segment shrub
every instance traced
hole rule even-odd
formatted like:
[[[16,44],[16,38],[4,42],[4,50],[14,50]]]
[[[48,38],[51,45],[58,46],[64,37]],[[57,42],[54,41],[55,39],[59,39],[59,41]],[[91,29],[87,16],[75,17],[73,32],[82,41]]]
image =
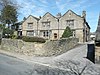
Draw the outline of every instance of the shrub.
[[[46,41],[46,40],[40,37],[35,37],[23,36],[22,39],[23,41],[28,42],[34,42],[45,43]]]
[[[13,36],[14,31],[8,28],[5,28],[3,31],[3,37],[6,38],[11,38],[12,34]]]
[[[18,37],[18,36],[13,34],[12,36],[11,34],[11,39],[17,39]]]
[[[72,30],[71,31],[70,27],[67,26],[62,36],[62,38],[67,38],[73,35]]]

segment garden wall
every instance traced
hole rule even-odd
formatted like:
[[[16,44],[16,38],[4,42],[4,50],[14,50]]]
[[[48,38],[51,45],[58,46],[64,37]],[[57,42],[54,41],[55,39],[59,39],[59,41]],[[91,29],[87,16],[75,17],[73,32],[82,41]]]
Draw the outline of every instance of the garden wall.
[[[72,48],[74,48],[77,44],[78,46],[78,39],[76,38],[68,38],[70,39],[65,39],[55,40],[49,41],[49,40],[45,43],[39,43],[33,42],[35,43],[29,42],[25,42],[21,40],[13,39],[2,39],[1,48],[2,50],[11,51],[9,52],[14,52],[26,55],[33,56],[54,56],[55,55],[56,56],[68,51],[69,50]]]

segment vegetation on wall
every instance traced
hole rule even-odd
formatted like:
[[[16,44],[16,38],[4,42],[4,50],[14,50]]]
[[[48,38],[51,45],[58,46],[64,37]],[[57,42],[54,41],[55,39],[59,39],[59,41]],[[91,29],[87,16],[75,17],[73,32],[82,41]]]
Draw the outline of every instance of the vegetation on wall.
[[[64,31],[63,36],[62,34],[62,38],[67,38],[73,35],[72,30],[71,31],[70,27],[69,28],[68,25]]]

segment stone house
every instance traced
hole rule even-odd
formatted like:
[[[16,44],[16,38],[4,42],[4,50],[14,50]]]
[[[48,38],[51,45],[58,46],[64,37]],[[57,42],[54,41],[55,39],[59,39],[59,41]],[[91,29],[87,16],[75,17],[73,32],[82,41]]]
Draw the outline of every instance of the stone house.
[[[79,38],[79,42],[85,42],[89,40],[90,34],[90,28],[88,24],[88,22],[87,24],[85,17],[86,19],[86,13],[87,12],[83,11],[82,16],[78,15],[71,10],[68,10],[65,14],[61,16],[61,14],[58,14],[56,17],[51,14],[48,12],[42,17],[38,18],[35,17],[31,15],[29,16],[28,17],[22,24],[22,36],[34,36],[43,37],[43,38],[52,40],[59,39],[61,38],[63,33],[67,26],[68,26],[72,29],[73,33],[73,37]]]
[[[66,27],[68,26],[72,29],[73,33],[73,37],[79,38],[79,42],[85,42],[89,40],[90,34],[90,28],[88,24],[88,22],[87,24],[85,17],[86,19],[86,15],[85,11],[83,11],[82,16],[78,15],[71,10],[69,10],[58,20],[60,20],[59,23],[60,21],[59,26],[59,37],[61,37]]]
[[[22,35],[22,25],[23,21],[19,22],[14,23],[16,24],[11,25],[11,29],[15,31],[14,32],[15,34],[13,35],[17,35],[19,37],[23,36]]]
[[[58,19],[54,16],[48,12],[39,20],[39,36],[41,37],[45,37],[47,39],[53,39],[51,40],[56,39],[58,38],[57,32],[58,34]]]
[[[22,36],[37,36],[38,30],[38,24],[39,18],[37,18],[31,15],[30,14],[22,24]]]

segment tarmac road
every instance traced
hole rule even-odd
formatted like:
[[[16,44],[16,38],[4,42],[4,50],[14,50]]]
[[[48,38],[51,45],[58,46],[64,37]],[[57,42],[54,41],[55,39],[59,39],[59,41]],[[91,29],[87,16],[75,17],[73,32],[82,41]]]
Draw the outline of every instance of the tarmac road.
[[[29,73],[28,73],[32,68],[32,64],[30,63],[28,63],[22,60],[9,56],[8,56],[4,54],[0,54],[0,75],[29,75]]]

